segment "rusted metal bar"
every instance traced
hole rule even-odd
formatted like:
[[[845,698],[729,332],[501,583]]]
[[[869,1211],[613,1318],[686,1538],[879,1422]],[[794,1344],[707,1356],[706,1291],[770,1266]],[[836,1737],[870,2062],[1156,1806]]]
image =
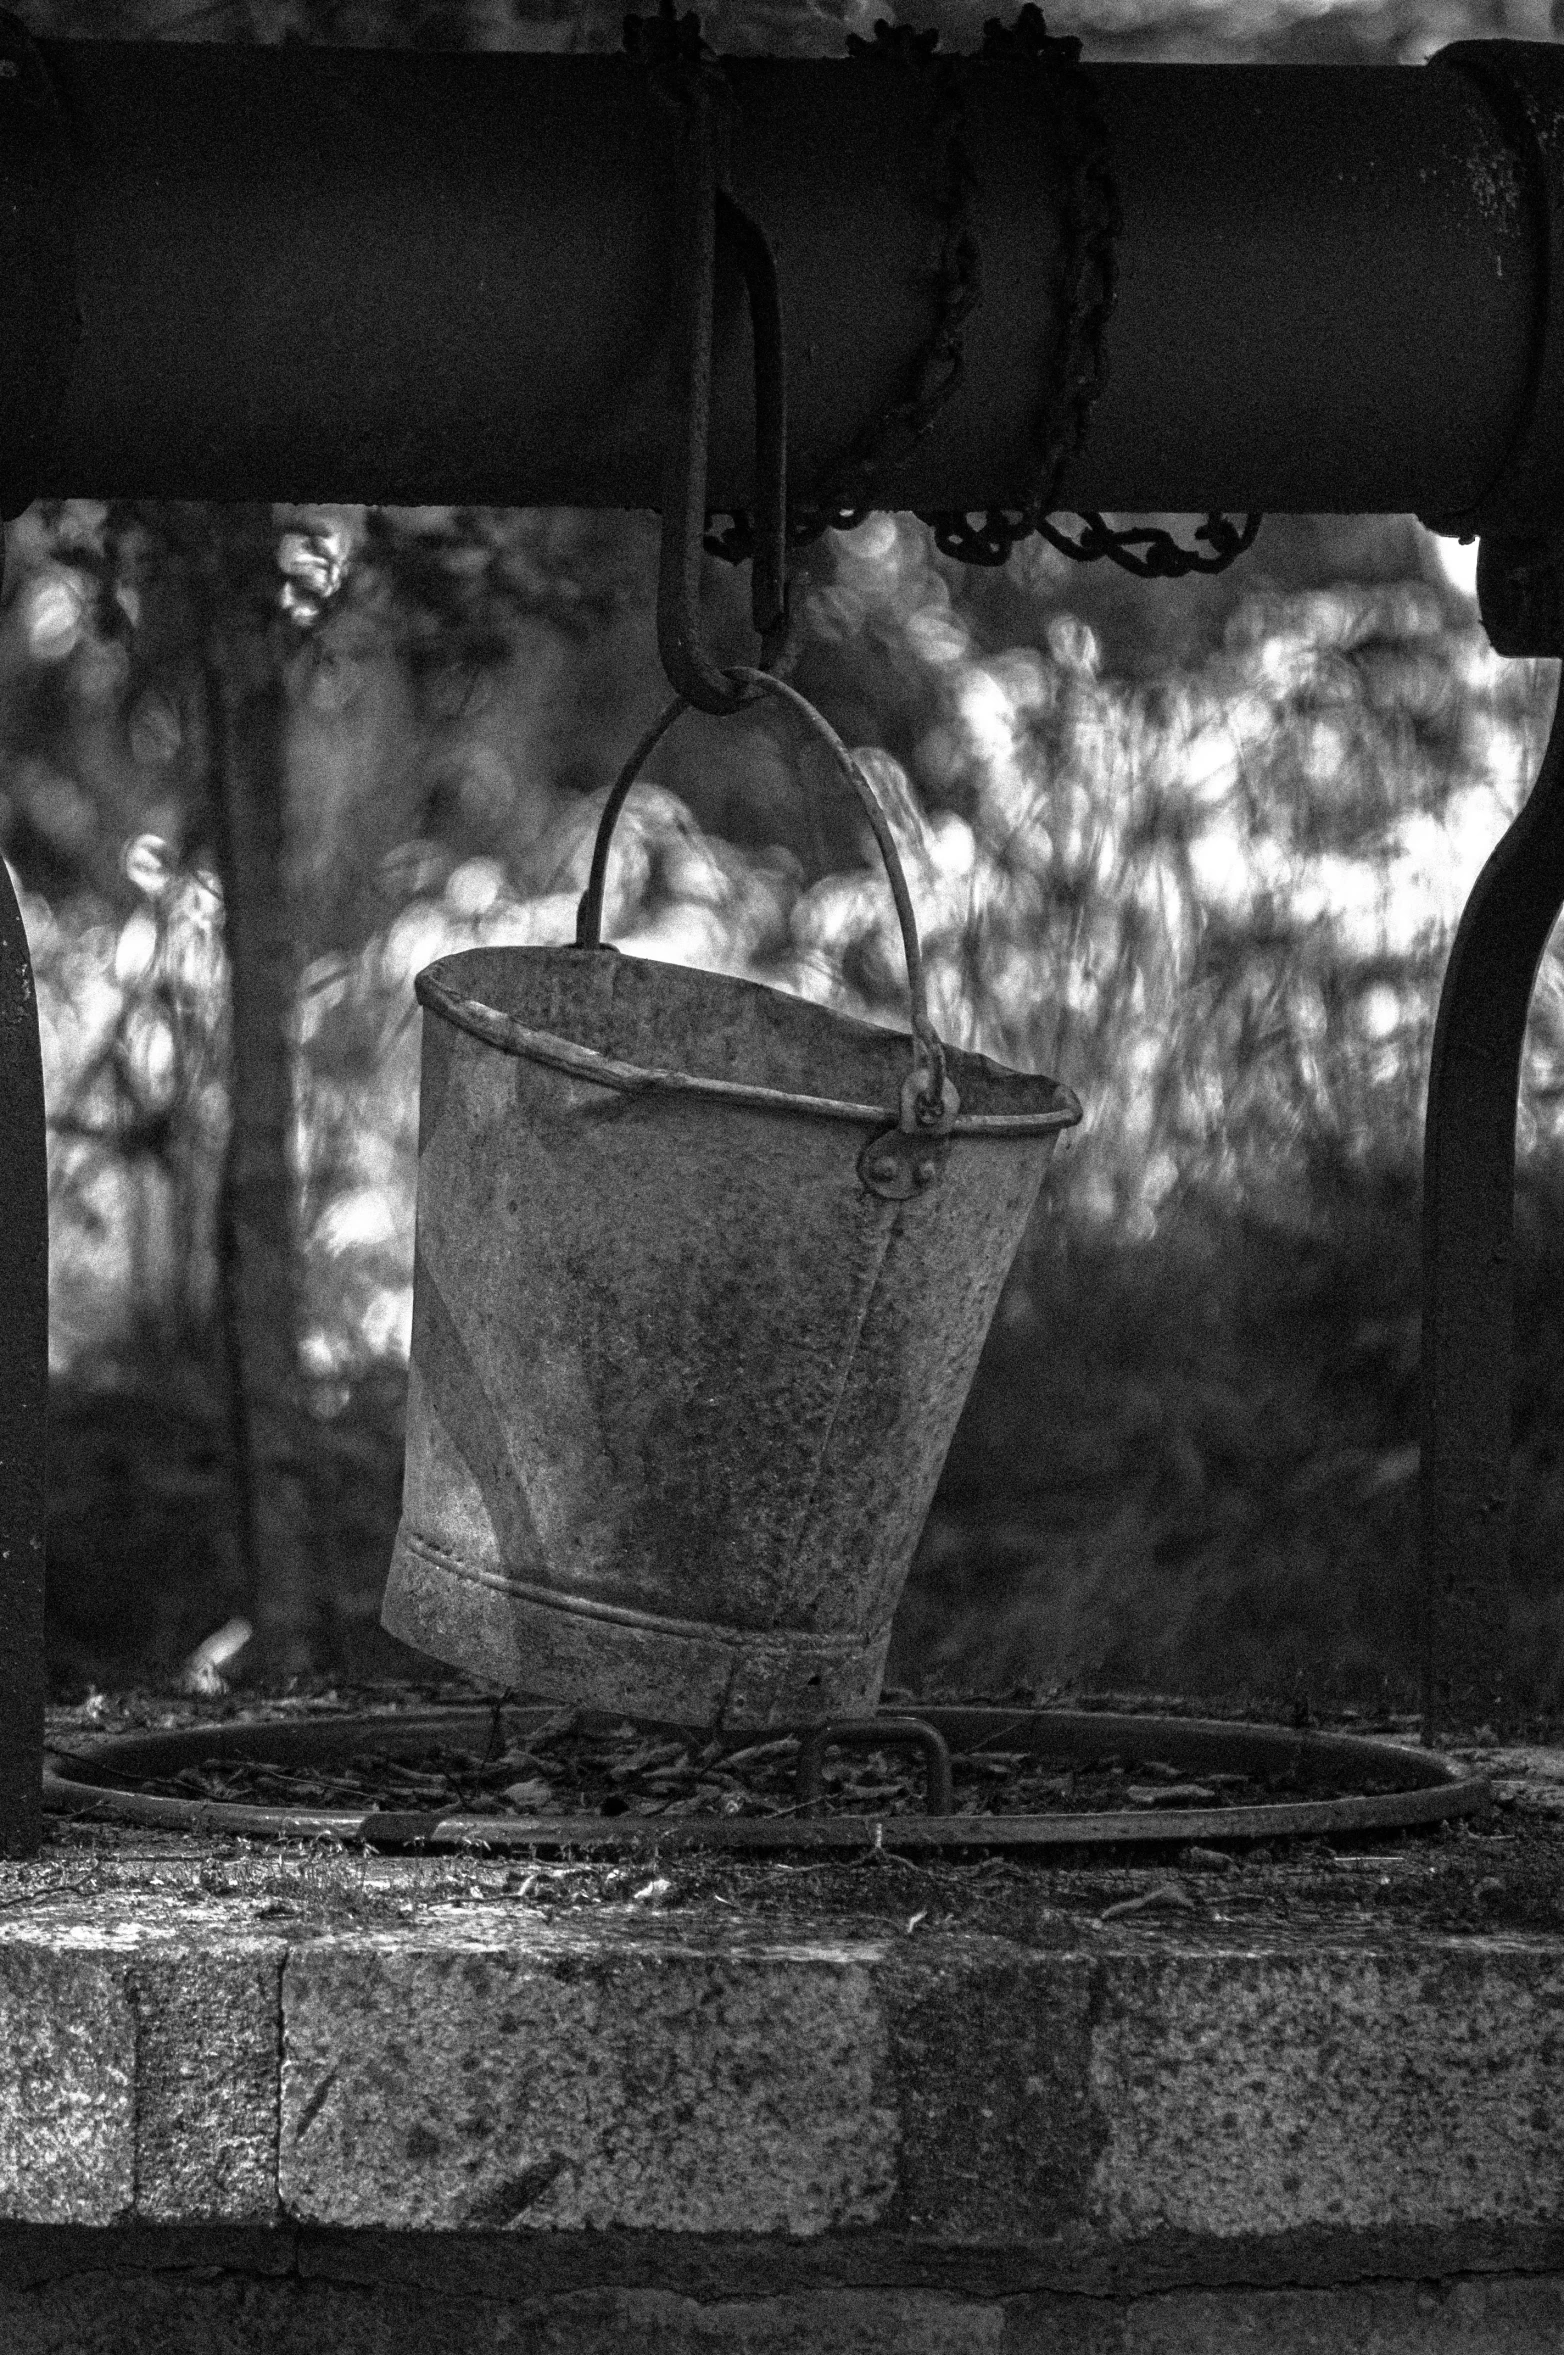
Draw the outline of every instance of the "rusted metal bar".
[[[64,495],[657,505],[664,459],[675,123],[629,59],[43,42],[74,133],[81,346],[34,487]],[[1448,511],[1469,507],[1497,475],[1524,409],[1545,275],[1545,250],[1506,128],[1467,76],[1408,69],[1108,66],[1094,73],[1122,207],[1117,308],[1107,327],[1108,382],[1059,501],[1087,510]],[[927,98],[916,77],[839,62],[728,61],[737,108],[731,193],[774,248],[790,348],[788,473],[801,499],[884,405],[929,333],[939,226],[930,208]],[[1060,320],[1062,170],[1037,77],[976,60],[959,66],[984,297],[965,325],[965,382],[914,452],[886,471],[883,504],[931,509],[1020,503],[1032,484],[1036,412]],[[711,507],[753,503],[753,372],[738,270],[727,256],[717,292],[709,472]],[[0,286],[9,320],[28,247],[0,208]],[[1539,494],[1564,511],[1564,449]],[[0,197],[17,167],[0,155]]]
[[[1409,1829],[1461,1818],[1493,1803],[1486,1780],[1421,1750],[1355,1736],[1213,1721],[970,1704],[819,1728],[799,1727],[800,1798],[811,1812],[678,1818],[569,1812],[520,1818],[427,1806],[418,1810],[335,1806],[327,1799],[293,1807],[157,1793],[142,1788],[214,1762],[267,1761],[329,1777],[333,1768],[374,1749],[395,1756],[483,1740],[496,1719],[493,1710],[447,1709],[406,1715],[363,1713],[280,1723],[259,1719],[148,1733],[77,1737],[50,1749],[44,1799],[54,1816],[238,1837],[316,1840],[393,1849],[593,1855],[711,1851],[764,1855],[796,1849],[849,1856],[873,1849],[939,1855],[1006,1853],[1057,1858],[1106,1849],[1138,1853],[1202,1843],[1314,1839]],[[952,1812],[951,1753],[991,1751],[1001,1743],[1007,1752],[1065,1767],[1087,1765],[1112,1751],[1169,1761],[1197,1777],[1223,1772],[1312,1783],[1315,1795],[1264,1802],[1069,1813]],[[863,1750],[916,1745],[929,1767],[928,1805],[922,1814],[815,1815],[823,1748],[839,1740]],[[524,1706],[504,1712],[514,1727],[529,1721]]]
[[[925,1717],[889,1714],[857,1722],[833,1722],[805,1731],[800,1738],[796,1774],[796,1793],[800,1808],[815,1809],[822,1800],[824,1759],[829,1748],[848,1747],[872,1750],[894,1747],[917,1749],[923,1758],[927,1789],[925,1813],[930,1817],[948,1817],[954,1809],[950,1752],[941,1731]]]

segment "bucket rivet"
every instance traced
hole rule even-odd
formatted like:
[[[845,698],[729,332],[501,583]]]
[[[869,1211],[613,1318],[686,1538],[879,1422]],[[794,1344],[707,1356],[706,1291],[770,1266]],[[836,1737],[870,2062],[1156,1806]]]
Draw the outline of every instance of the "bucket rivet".
[[[882,1182],[891,1182],[898,1176],[898,1163],[893,1157],[885,1156],[876,1161],[872,1166],[872,1175]]]
[[[913,1172],[915,1183],[920,1187],[926,1187],[934,1181],[937,1173],[933,1159],[924,1159],[916,1164]]]

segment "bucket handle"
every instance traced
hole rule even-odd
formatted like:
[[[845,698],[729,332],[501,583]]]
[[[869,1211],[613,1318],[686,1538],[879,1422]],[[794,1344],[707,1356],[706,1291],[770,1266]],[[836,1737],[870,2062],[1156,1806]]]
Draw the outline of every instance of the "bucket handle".
[[[960,1098],[946,1069],[946,1051],[930,1019],[916,918],[900,856],[886,815],[864,772],[822,714],[795,687],[763,670],[737,665],[724,674],[735,686],[772,695],[794,710],[828,752],[839,777],[851,788],[865,811],[884,862],[901,931],[907,969],[916,1059],[902,1090],[899,1123],[901,1131],[933,1139],[950,1135],[960,1110]],[[667,706],[636,747],[610,791],[600,819],[588,882],[577,911],[576,946],[601,947],[602,907],[611,837],[621,810],[647,759],[662,737],[689,706],[689,699],[679,695]]]

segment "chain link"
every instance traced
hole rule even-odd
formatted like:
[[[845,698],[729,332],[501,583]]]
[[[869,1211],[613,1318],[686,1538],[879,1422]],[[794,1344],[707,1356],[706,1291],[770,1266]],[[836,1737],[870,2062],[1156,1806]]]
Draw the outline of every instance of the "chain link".
[[[853,530],[874,511],[872,490],[885,468],[901,461],[919,444],[965,379],[964,324],[981,299],[981,257],[975,224],[976,175],[965,144],[965,96],[953,60],[937,57],[938,29],[921,32],[881,21],[875,25],[872,39],[847,36],[848,56],[864,63],[915,74],[927,85],[931,99],[931,139],[943,146],[932,204],[941,226],[941,253],[934,275],[936,292],[934,328],[907,370],[900,395],[862,430],[822,483],[789,513],[788,546],[798,548],[817,540],[827,530]],[[707,552],[733,563],[745,561],[753,546],[753,522],[747,511],[733,511],[724,530],[707,532]]]
[[[659,12],[654,18],[627,14],[623,22],[623,53],[642,66],[652,87],[670,104],[682,110],[687,104],[692,79],[702,82],[726,118],[733,113],[732,93],[719,60],[703,39],[700,16],[692,10],[679,17],[672,0],[659,0]]]
[[[1121,568],[1142,579],[1178,579],[1193,573],[1213,574],[1222,571],[1255,542],[1263,517],[1257,513],[1247,514],[1242,528],[1233,526],[1223,514],[1211,514],[1196,529],[1194,537],[1207,543],[1210,554],[1182,548],[1167,530],[1146,526],[1123,531],[1112,531],[1100,514],[1088,513],[1081,517],[1087,528],[1075,541],[1045,518],[1038,519],[1037,531],[1062,553],[1082,564],[1107,556]],[[1133,552],[1144,544],[1144,555]]]

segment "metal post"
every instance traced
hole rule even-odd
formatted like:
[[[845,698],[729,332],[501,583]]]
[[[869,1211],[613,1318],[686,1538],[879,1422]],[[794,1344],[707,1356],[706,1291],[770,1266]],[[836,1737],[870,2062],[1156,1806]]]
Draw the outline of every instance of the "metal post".
[[[45,1110],[36,996],[27,940],[9,872],[0,860],[0,1284],[5,1316],[0,1332],[0,1855],[27,1854],[40,1844],[44,1708],[45,1457],[48,1366],[48,1242]],[[70,153],[58,101],[39,51],[18,19],[0,12],[0,268],[15,306],[0,340],[0,518],[19,514],[35,495],[38,447],[63,395],[77,341]]]
[[[1531,797],[1486,864],[1463,912],[1445,975],[1431,1058],[1424,1159],[1421,1544],[1423,1595],[1422,1664],[1425,1733],[1504,1725],[1516,1707],[1506,1680],[1510,1577],[1509,1539],[1515,1126],[1525,1028],[1537,967],[1564,899],[1564,728],[1558,711]],[[1468,508],[1437,517],[1442,528],[1480,531],[1479,605],[1495,650],[1511,657],[1556,657],[1564,652],[1564,543],[1552,491],[1564,387],[1564,54],[1549,44],[1459,43],[1434,62],[1480,89],[1514,155],[1537,249],[1539,301],[1529,392],[1493,487]]]
[[[1564,900],[1564,703],[1556,717],[1535,787],[1483,870],[1465,907],[1447,965],[1429,1068],[1423,1198],[1421,1543],[1424,1731],[1499,1725],[1512,1713],[1507,1690],[1515,1122],[1525,1028],[1537,967]],[[1564,577],[1557,543],[1527,551],[1484,543],[1482,600],[1500,651],[1532,650],[1544,632],[1534,628],[1506,632],[1498,620],[1507,593],[1513,618],[1523,576],[1533,622],[1543,622],[1548,650],[1564,650]]]
[[[36,999],[26,937],[8,871],[0,860],[0,1199],[4,1238],[4,1328],[0,1348],[0,1853],[15,1855],[35,1850],[41,1831],[40,1793],[44,1716],[44,1486],[48,1351],[47,1192],[43,1086]]]

